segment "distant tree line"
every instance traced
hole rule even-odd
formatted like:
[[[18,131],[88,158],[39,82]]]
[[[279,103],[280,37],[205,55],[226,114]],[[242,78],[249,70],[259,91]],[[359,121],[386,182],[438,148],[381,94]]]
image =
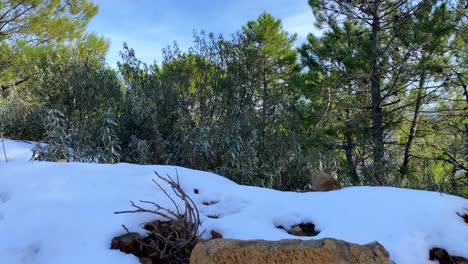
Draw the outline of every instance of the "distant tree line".
[[[49,5],[4,0],[0,6],[0,16],[11,16],[12,23],[0,29],[0,88],[0,127],[9,137],[43,142],[34,147],[34,159],[113,163],[126,162],[141,164],[169,164],[216,172],[240,183],[284,190],[307,191],[313,178],[321,172],[336,176],[344,185],[388,185],[439,191],[468,196],[468,44],[466,1],[385,1],[340,1],[310,0],[310,5],[323,31],[321,35],[309,35],[306,43],[297,48],[295,35],[284,30],[281,21],[266,13],[245,24],[240,31],[227,38],[203,31],[194,33],[193,46],[186,51],[180,50],[176,43],[164,49],[162,63],[148,65],[139,60],[134,50],[124,45],[117,69],[109,67],[104,59],[109,44],[101,37],[85,32],[86,24],[97,13],[97,6],[87,1],[50,1]],[[23,29],[15,33],[15,14],[31,17],[31,23],[19,24]]]

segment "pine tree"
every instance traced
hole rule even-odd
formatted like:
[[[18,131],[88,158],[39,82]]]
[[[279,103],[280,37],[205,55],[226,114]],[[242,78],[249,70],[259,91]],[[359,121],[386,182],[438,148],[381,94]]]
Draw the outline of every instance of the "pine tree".
[[[276,93],[284,92],[281,86],[285,86],[284,81],[291,75],[299,70],[297,51],[293,47],[295,41],[297,37],[296,35],[290,35],[287,31],[283,30],[281,20],[274,18],[271,14],[264,12],[254,21],[250,21],[242,28],[248,42],[255,47],[258,53],[256,57],[256,69],[259,77],[258,81],[261,88],[262,111],[265,118],[272,113],[272,108],[275,104],[274,97]]]
[[[315,132],[314,144],[333,150],[341,150],[345,152],[347,177],[344,181],[357,185],[361,184],[362,180],[357,171],[367,155],[368,144],[367,140],[369,123],[367,120],[369,116],[363,108],[370,100],[370,94],[365,87],[368,82],[367,73],[371,71],[367,62],[370,31],[366,30],[362,25],[347,19],[342,25],[334,25],[319,38],[311,34],[308,37],[308,42],[302,46],[300,50],[303,64],[310,70],[303,74],[306,80],[303,85],[304,94],[310,101],[312,115],[307,121]],[[327,135],[326,139],[320,139],[320,135]]]
[[[95,53],[104,54],[110,45],[106,40],[93,33],[86,33],[86,28],[89,22],[98,12],[98,6],[90,0],[41,0],[28,1],[2,0],[0,4],[0,54],[0,95],[6,97],[11,89],[26,82],[32,78],[22,68],[29,68],[32,60],[46,48],[48,53],[54,52],[53,47],[64,44],[79,47],[81,53]]]
[[[401,101],[401,97],[405,94],[410,78],[406,73],[410,70],[410,60],[420,43],[413,43],[410,48],[401,50],[404,45],[407,36],[413,34],[414,26],[413,20],[424,10],[430,10],[437,5],[437,1],[414,1],[404,0],[392,1],[386,0],[364,1],[338,1],[310,0],[309,2],[317,18],[319,25],[328,25],[332,27],[340,24],[342,18],[351,20],[364,26],[370,33],[367,59],[371,70],[366,74],[370,85],[364,85],[369,87],[371,98],[370,104],[364,107],[369,108],[371,115],[372,125],[370,129],[372,141],[372,154],[373,158],[372,169],[375,182],[381,184],[390,183],[386,177],[387,167],[390,157],[390,153],[384,146],[386,139],[392,136],[391,128],[396,125],[397,120],[393,116]]]

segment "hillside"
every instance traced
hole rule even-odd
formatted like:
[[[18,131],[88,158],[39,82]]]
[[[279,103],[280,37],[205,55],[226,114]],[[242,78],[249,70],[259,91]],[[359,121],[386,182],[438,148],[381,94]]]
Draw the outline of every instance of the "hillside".
[[[206,172],[171,166],[136,165],[121,163],[112,165],[104,164],[33,162],[29,161],[33,144],[10,140],[5,141],[10,160],[7,164],[1,159],[0,167],[0,262],[11,264],[27,263],[44,264],[83,263],[139,263],[136,257],[109,249],[111,238],[125,232],[121,226],[123,224],[133,231],[144,232],[140,224],[146,221],[154,220],[152,215],[138,214],[114,214],[115,211],[130,209],[130,200],[147,200],[169,205],[170,203],[152,182],[156,172],[162,175],[179,176],[181,186],[193,199],[199,207],[202,223],[201,230],[207,230],[203,236],[208,238],[210,230],[218,231],[225,238],[276,240],[295,237],[276,227],[280,225],[286,227],[306,221],[314,223],[319,233],[314,239],[330,237],[360,244],[378,241],[386,248],[396,263],[433,263],[428,260],[428,250],[433,247],[445,248],[452,255],[468,256],[468,226],[456,213],[468,207],[468,200],[459,197],[433,192],[384,187],[354,187],[323,193],[296,193],[239,185],[221,176]]]

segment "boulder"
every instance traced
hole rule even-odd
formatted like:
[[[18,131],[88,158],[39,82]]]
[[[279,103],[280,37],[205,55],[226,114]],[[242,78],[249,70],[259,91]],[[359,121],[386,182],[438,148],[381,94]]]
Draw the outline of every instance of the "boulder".
[[[314,191],[325,191],[338,190],[342,188],[341,184],[332,176],[327,174],[321,171],[318,175],[313,178],[311,186],[311,190]]]
[[[389,259],[389,255],[383,246],[376,242],[371,243],[364,245],[355,244],[340,240],[327,238],[319,240],[282,240],[276,241],[252,240],[215,239],[198,243],[195,247],[191,254],[190,261],[191,264],[266,264],[274,263],[279,264],[333,264],[357,263],[362,264],[389,264],[394,262]]]

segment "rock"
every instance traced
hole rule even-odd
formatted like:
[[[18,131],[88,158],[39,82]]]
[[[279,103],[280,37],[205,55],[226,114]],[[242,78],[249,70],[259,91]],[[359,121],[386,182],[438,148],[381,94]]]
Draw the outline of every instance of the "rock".
[[[218,203],[218,201],[206,201],[201,203],[204,204],[202,205],[208,206]]]
[[[316,176],[314,177],[312,183],[311,187],[312,191],[325,191],[338,190],[342,188],[341,184],[332,176],[327,174],[323,172],[321,172]]]
[[[223,238],[222,234],[220,234],[220,233],[213,230],[211,231],[212,239],[216,239]]]
[[[140,257],[140,263],[143,264],[153,264],[153,262],[151,258],[146,257],[142,257],[141,259]]]
[[[287,233],[296,236],[305,236],[310,237],[318,235],[320,232],[316,230],[315,229],[315,225],[312,223],[302,223],[300,224],[294,225],[289,229],[287,229],[283,226],[276,226],[277,228],[285,230]]]
[[[359,245],[340,240],[326,238],[319,240],[282,240],[276,241],[254,240],[247,240],[217,239],[201,242],[197,244],[191,254],[190,261],[191,264],[265,264],[273,263],[280,264],[344,264],[353,263],[366,264],[389,264],[394,262],[389,259],[389,255],[383,246],[376,242],[371,243],[364,245]]]
[[[458,213],[457,211],[457,215],[461,217],[464,221],[464,222],[468,224],[468,209],[465,208],[465,212],[467,213]]]
[[[286,230],[289,234],[297,236],[305,236],[312,237],[310,236],[315,236],[320,233],[319,232],[315,230],[315,225],[311,223],[303,223],[298,225],[292,226],[293,227],[289,230]]]
[[[217,219],[221,218],[220,217],[219,215],[215,214],[211,215],[207,215],[208,218]]]
[[[132,254],[136,256],[140,256],[141,255],[141,251],[140,246],[141,236],[137,233],[131,232],[133,233],[127,233],[123,235],[113,238],[111,244],[111,249],[116,249],[121,251],[125,253]]]
[[[468,259],[465,258],[460,256],[453,256],[449,255],[447,251],[445,249],[439,248],[432,248],[429,252],[429,259],[433,261],[436,260],[441,264],[468,264]]]
[[[292,235],[299,236],[306,236],[302,229],[298,226],[293,226],[289,231],[288,229],[288,233]]]
[[[62,163],[66,163],[69,161],[66,159],[59,159],[55,162]]]

